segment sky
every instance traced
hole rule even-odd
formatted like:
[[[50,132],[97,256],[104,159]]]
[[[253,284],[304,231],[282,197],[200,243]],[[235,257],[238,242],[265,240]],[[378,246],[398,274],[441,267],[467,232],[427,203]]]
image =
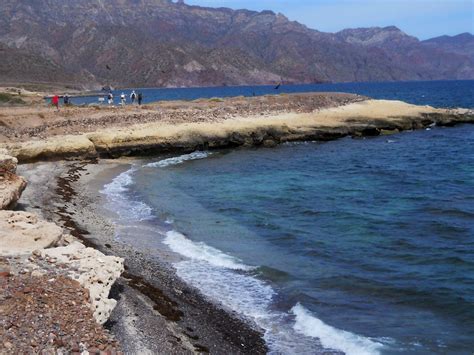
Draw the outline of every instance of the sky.
[[[229,7],[234,9],[271,10],[282,13],[291,20],[295,20],[306,25],[311,28],[326,32],[336,32],[345,28],[350,28],[395,25],[405,32],[422,40],[442,35],[454,35],[465,32],[474,33],[474,0],[185,0],[186,4],[214,7]]]

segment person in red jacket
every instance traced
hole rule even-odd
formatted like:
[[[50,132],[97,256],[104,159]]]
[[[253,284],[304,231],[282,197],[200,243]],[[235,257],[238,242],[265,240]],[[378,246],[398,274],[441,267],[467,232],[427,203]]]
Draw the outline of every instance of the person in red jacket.
[[[59,97],[58,95],[54,95],[52,98],[52,105],[56,107],[59,112]]]

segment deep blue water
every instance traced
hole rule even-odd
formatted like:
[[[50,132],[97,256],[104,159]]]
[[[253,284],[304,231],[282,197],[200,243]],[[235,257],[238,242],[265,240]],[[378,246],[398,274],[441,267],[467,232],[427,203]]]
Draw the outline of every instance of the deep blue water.
[[[158,252],[168,248],[182,257],[174,264],[179,275],[214,300],[254,321],[265,330],[265,339],[274,353],[322,353],[329,349],[354,354],[434,354],[472,354],[474,347],[474,125],[461,125],[453,128],[435,128],[367,139],[344,139],[323,143],[310,142],[286,144],[270,149],[244,149],[195,153],[178,157],[160,157],[139,161],[103,189],[111,209],[117,213],[117,239]]]
[[[474,107],[474,81],[439,81],[417,82],[393,82],[371,83],[348,83],[293,85],[282,85],[277,91],[274,86],[247,86],[225,87],[188,88],[166,89],[135,89],[143,92],[144,98],[144,103],[166,100],[193,100],[201,98],[245,96],[286,93],[313,92],[341,92],[354,93],[378,99],[396,99],[415,104],[428,105],[439,107],[461,107],[470,108]],[[75,99],[71,101],[76,104],[85,103],[97,103],[97,97]],[[132,89],[113,91],[117,104],[119,95],[123,92],[129,97]]]

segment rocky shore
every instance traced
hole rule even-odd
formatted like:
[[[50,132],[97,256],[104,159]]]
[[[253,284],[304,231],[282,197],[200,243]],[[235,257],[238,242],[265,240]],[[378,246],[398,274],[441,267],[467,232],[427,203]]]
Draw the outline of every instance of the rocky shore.
[[[208,300],[177,277],[171,264],[170,255],[162,254],[158,257],[154,252],[125,244],[116,239],[114,226],[105,215],[102,207],[104,202],[97,193],[101,187],[99,182],[110,178],[120,170],[128,168],[130,161],[125,160],[103,160],[99,161],[47,162],[22,165],[20,170],[31,183],[22,197],[23,202],[20,207],[32,210],[41,206],[40,212],[45,218],[63,226],[72,235],[86,245],[105,254],[118,256],[124,259],[125,272],[115,282],[110,294],[117,304],[105,325],[120,343],[120,347],[124,353],[164,353],[168,354],[217,353],[229,353],[236,354],[247,353],[264,354],[267,350],[260,331],[238,315],[229,312]]]
[[[107,256],[94,249],[86,247],[65,231],[61,226],[43,219],[35,213],[7,209],[16,206],[26,186],[26,181],[23,177],[16,175],[17,159],[2,152],[0,163],[0,172],[2,192],[0,218],[0,353],[39,353],[43,354],[72,353],[110,354],[121,353],[120,346],[111,334],[100,325],[106,322],[116,304],[115,300],[109,298],[109,293],[112,286],[123,271],[123,259],[113,256]]]
[[[446,126],[474,122],[474,112],[462,109],[450,110],[412,105],[397,101],[375,100],[348,94],[300,94],[258,98],[239,98],[161,103],[144,107],[108,108],[67,108],[56,114],[49,109],[15,108],[0,117],[0,285],[0,345],[10,353],[26,352],[119,353],[267,353],[260,329],[208,300],[177,277],[171,265],[173,256],[163,252],[159,255],[116,241],[113,225],[103,215],[97,182],[127,167],[127,160],[106,160],[111,158],[245,146],[271,147],[282,142],[310,140],[329,140],[347,136],[359,137],[391,134],[436,125]]]
[[[90,108],[83,112],[79,108],[68,109],[54,117],[47,117],[43,120],[33,119],[33,112],[19,115],[24,124],[15,123],[11,120],[4,124],[0,146],[23,162],[72,158],[113,158],[127,156],[247,146],[272,146],[285,142],[308,140],[329,140],[349,136],[372,136],[422,128],[432,125],[450,126],[457,123],[474,122],[474,112],[463,109],[437,109],[427,106],[411,105],[400,101],[374,100],[351,94],[318,94],[277,95],[276,97],[217,99],[217,101],[180,102],[152,105],[142,109],[136,106],[122,109],[110,108],[98,108],[99,113],[91,113]]]

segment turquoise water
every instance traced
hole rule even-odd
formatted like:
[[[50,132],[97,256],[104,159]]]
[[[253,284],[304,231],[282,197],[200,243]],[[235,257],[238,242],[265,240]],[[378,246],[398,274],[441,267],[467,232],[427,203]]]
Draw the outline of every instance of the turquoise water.
[[[174,157],[160,157],[139,161],[103,188],[110,209],[117,214],[117,238],[125,242],[160,252],[169,249],[181,257],[174,264],[179,276],[225,307],[238,312],[264,329],[266,340],[272,353],[297,353],[400,354],[472,354],[474,347],[474,125],[460,125],[453,128],[434,128],[369,139],[343,139],[324,143],[308,142],[286,144],[270,149],[246,149],[200,152]],[[473,105],[469,99],[464,98],[464,106]]]

